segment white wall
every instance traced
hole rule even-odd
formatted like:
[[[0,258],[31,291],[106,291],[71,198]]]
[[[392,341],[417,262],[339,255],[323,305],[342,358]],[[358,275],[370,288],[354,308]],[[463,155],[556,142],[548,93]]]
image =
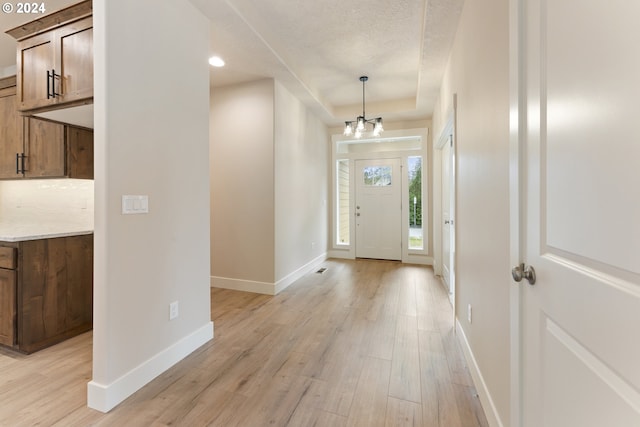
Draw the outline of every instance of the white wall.
[[[95,108],[95,270],[93,378],[88,389],[88,405],[105,412],[213,336],[213,326],[210,320],[209,258],[209,176],[208,149],[209,73],[207,61],[209,35],[208,22],[187,0],[144,0],[132,1],[94,0]],[[121,215],[121,195],[149,195],[150,212],[146,215]],[[179,300],[179,318],[169,322],[169,304]]]
[[[221,88],[214,88],[211,93],[211,161],[211,275],[220,278],[271,284],[274,280],[274,152],[274,80],[267,79]]]
[[[509,290],[511,285],[509,258],[509,170],[508,123],[509,115],[508,0],[490,0],[483,2],[465,2],[456,37],[434,116],[434,139],[438,138],[447,118],[453,95],[457,92],[457,225],[456,229],[457,267],[456,273],[457,287],[457,317],[471,352],[484,382],[478,385],[488,417],[498,424],[507,425],[510,419],[509,396]],[[467,323],[467,309],[469,303],[473,308],[473,323]]]
[[[326,256],[328,237],[328,181],[330,142],[327,127],[307,110],[304,105],[280,84],[275,82],[275,160],[274,164],[275,176],[275,282],[281,281],[304,265],[319,258],[323,261]]]
[[[277,293],[322,260],[326,254],[327,236],[328,135],[326,127],[306,109],[303,104],[273,79],[257,81],[213,89],[211,95],[211,244],[212,286],[272,294]]]

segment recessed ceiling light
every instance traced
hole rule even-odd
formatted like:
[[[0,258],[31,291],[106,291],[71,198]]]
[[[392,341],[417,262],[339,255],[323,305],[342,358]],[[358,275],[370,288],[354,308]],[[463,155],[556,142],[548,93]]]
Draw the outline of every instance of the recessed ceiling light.
[[[209,64],[215,67],[223,67],[225,64],[224,60],[217,56],[211,56],[213,57],[209,58]]]

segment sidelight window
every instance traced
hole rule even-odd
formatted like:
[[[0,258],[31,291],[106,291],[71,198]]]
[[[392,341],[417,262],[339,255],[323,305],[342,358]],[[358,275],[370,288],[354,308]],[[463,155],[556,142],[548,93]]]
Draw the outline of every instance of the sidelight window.
[[[409,234],[408,239],[409,245],[409,249],[415,249],[422,250],[424,247],[424,234],[422,208],[422,156],[410,156],[408,159],[408,172],[409,198],[408,202],[409,228]]]
[[[337,198],[336,202],[337,208],[337,224],[338,222],[336,241],[338,245],[349,245],[350,241],[350,227],[349,223],[350,219],[350,206],[349,169],[349,159],[337,160],[337,185],[336,192]]]

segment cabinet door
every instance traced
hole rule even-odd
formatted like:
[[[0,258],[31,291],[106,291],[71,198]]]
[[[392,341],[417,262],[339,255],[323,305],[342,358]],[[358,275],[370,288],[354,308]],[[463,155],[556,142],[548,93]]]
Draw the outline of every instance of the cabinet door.
[[[56,71],[60,70],[62,82],[62,91],[58,102],[69,102],[93,97],[93,41],[92,18],[85,19],[69,24],[56,30],[56,38],[58,45],[59,59]]]
[[[67,175],[69,178],[86,179],[94,179],[93,166],[94,161],[93,138],[93,131],[72,126],[67,126],[66,134],[67,144]]]
[[[30,353],[91,329],[93,308],[93,235],[78,236],[36,240],[20,242],[19,261],[18,305],[20,314],[18,328],[18,345],[20,350]]]
[[[14,270],[0,269],[0,344],[11,346],[15,346],[16,326],[16,273]]]
[[[64,125],[59,123],[32,118],[27,118],[27,137],[25,143],[26,165],[25,177],[63,177],[65,174],[65,155],[64,132]]]
[[[58,101],[53,97],[47,98],[48,85],[51,85],[51,80],[47,76],[47,72],[55,69],[55,40],[53,32],[38,35],[25,40],[18,43],[17,82],[18,100],[19,108],[21,111],[44,107],[54,104]],[[54,85],[59,86],[60,81],[56,80]],[[56,87],[56,93],[60,91]],[[49,88],[50,93],[53,88]]]
[[[23,117],[17,113],[16,90],[16,86],[0,90],[0,117],[2,117],[0,124],[0,178],[18,178],[22,175],[17,173],[16,160],[16,154],[23,152]]]

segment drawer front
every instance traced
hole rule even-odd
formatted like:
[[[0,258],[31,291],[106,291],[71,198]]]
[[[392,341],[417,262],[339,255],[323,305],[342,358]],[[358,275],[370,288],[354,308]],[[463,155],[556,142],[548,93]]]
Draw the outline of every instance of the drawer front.
[[[11,269],[16,269],[16,248],[8,247],[4,247],[0,246],[0,268]]]

